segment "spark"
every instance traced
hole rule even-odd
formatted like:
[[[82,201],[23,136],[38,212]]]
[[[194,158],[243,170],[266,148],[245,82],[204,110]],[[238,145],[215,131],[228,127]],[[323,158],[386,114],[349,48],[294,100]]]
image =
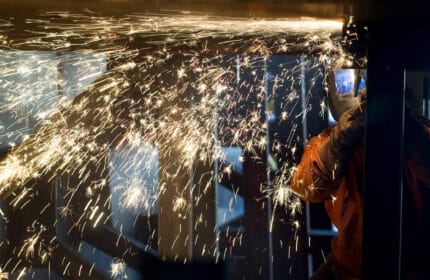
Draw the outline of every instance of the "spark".
[[[96,220],[93,225],[94,228],[97,227],[97,226],[104,214],[105,213],[101,212]]]
[[[274,196],[276,201],[281,205],[283,205],[287,204],[290,198],[290,189],[286,187],[281,187],[277,189],[276,188]]]
[[[227,175],[231,175],[232,171],[232,166],[230,165],[228,166],[226,166],[223,170],[223,172],[227,174]]]
[[[212,165],[227,158],[223,147],[239,146],[244,148],[238,162],[244,162],[244,153],[250,153],[253,159],[261,161],[259,154],[271,144],[265,134],[269,125],[263,115],[266,111],[264,100],[267,89],[258,68],[262,61],[269,61],[271,56],[285,52],[307,52],[317,58],[314,63],[307,62],[305,67],[317,69],[324,64],[351,61],[340,48],[338,35],[343,27],[341,22],[310,19],[264,19],[228,18],[187,14],[169,15],[132,14],[124,16],[121,20],[92,13],[48,12],[41,14],[41,19],[26,19],[20,29],[25,30],[25,36],[16,40],[11,39],[15,28],[14,20],[0,20],[0,145],[12,150],[0,164],[0,201],[12,193],[10,205],[24,209],[37,195],[38,187],[32,183],[43,176],[49,183],[61,181],[65,204],[58,208],[60,217],[73,220],[73,226],[81,230],[91,224],[95,227],[108,221],[114,194],[105,199],[101,194],[106,190],[119,193],[117,200],[121,210],[130,210],[135,214],[150,213],[165,190],[170,187],[158,173],[166,172],[170,180],[191,173],[197,164]],[[282,91],[280,121],[287,122],[296,117],[291,108],[300,97],[295,89],[302,64],[281,73],[275,73],[273,92]],[[274,205],[288,209],[293,216],[300,211],[301,204],[288,187],[295,166],[282,165],[271,187],[261,194],[273,197]],[[43,244],[44,226],[32,231],[30,237],[24,240],[19,254],[28,259],[39,257],[46,263],[51,256]],[[172,210],[185,219],[191,205],[183,191],[190,186],[182,186],[172,202]],[[228,248],[216,251],[217,259],[221,253],[224,260],[234,246],[242,246],[243,229],[227,231]],[[285,150],[295,155],[297,148],[294,137],[296,124],[285,142],[278,143],[273,156],[278,159]],[[112,278],[128,279],[123,260],[115,260],[111,265]],[[218,176],[233,174],[233,165],[221,165]],[[226,49],[228,53],[237,52],[237,57],[210,51],[218,46]],[[208,191],[210,185],[195,188],[195,196],[200,197]],[[203,244],[201,255],[212,251],[210,244]],[[207,218],[205,213],[199,215],[198,225],[205,224]],[[113,164],[113,153],[127,161]],[[237,200],[238,188],[229,204],[230,211]],[[46,213],[52,205],[44,205],[39,213]],[[74,264],[63,262],[65,273]],[[21,49],[39,49],[48,51],[18,51]],[[161,155],[169,159],[159,164]],[[122,233],[123,221],[118,221]],[[178,50],[182,50],[178,64]],[[325,78],[322,70],[318,77]],[[18,278],[24,277],[24,269]],[[321,113],[326,109],[321,105]]]
[[[0,268],[0,280],[5,280],[9,279],[9,273],[5,272],[4,273],[1,267]]]
[[[119,260],[114,260],[111,264],[111,270],[110,268],[111,275],[113,279],[128,279],[128,276],[125,269],[126,268],[126,264],[123,261]]]
[[[325,102],[323,100],[320,104],[320,108],[321,108],[319,115],[322,117],[326,116],[325,115],[325,113],[327,110],[326,106],[327,106]]]
[[[176,212],[186,211],[188,207],[188,204],[186,200],[182,197],[177,197],[174,202],[173,207],[173,211]]]
[[[185,69],[179,69],[177,72],[178,78],[180,79],[186,76],[185,71]]]
[[[143,207],[145,209],[149,209],[151,205],[151,200],[154,199],[149,193],[146,188],[142,186],[142,181],[134,179],[129,186],[125,187],[117,187],[124,190],[120,198],[120,206],[125,209],[138,209]]]
[[[20,272],[17,278],[17,280],[23,279],[23,278],[26,274],[26,268],[23,268]]]

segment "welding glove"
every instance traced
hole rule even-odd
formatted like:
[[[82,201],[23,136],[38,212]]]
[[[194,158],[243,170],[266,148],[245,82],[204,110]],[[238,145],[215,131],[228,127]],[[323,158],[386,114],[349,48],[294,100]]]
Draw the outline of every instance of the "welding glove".
[[[358,141],[362,137],[364,133],[365,113],[364,115],[365,107],[365,102],[350,108],[342,114],[337,125],[330,130],[330,135],[326,142],[321,145],[317,151],[324,166],[331,174],[332,180],[336,181],[340,181],[342,175],[350,159]]]

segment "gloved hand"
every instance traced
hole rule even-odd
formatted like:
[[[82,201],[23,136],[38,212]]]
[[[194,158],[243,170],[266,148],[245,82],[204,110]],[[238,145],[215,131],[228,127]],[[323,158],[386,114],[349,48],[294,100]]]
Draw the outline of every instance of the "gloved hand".
[[[339,181],[343,173],[343,172],[349,161],[358,141],[364,133],[365,115],[365,103],[360,104],[352,107],[343,113],[339,120],[338,124],[331,129],[329,139],[319,147],[318,152],[321,160],[328,171],[332,172],[332,180]]]
[[[334,127],[332,131],[334,144],[341,149],[346,148],[350,146],[354,146],[357,140],[362,136],[364,132],[365,114],[365,103],[363,103],[352,107],[343,113],[339,121],[338,125]]]

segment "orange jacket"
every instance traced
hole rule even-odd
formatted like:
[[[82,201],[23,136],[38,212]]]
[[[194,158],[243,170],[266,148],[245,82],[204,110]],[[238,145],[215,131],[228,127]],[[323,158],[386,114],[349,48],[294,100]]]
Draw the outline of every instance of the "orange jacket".
[[[330,259],[338,275],[343,279],[360,279],[361,269],[362,227],[362,203],[361,190],[363,181],[364,155],[363,140],[358,144],[340,181],[334,181],[330,170],[326,169],[318,154],[318,148],[329,139],[331,128],[327,128],[319,135],[311,139],[307,144],[303,155],[291,182],[291,189],[304,200],[312,202],[324,202],[326,210],[332,222],[338,228],[338,235],[332,239]],[[430,147],[430,129],[426,129],[429,135],[427,143],[420,143],[421,146],[426,146],[427,148],[416,153],[409,152],[412,156],[404,160],[404,173],[405,183],[412,189],[413,197],[417,199],[417,179],[430,185],[430,162],[428,153],[425,160],[419,154],[428,152]],[[419,200],[416,204],[422,204]]]

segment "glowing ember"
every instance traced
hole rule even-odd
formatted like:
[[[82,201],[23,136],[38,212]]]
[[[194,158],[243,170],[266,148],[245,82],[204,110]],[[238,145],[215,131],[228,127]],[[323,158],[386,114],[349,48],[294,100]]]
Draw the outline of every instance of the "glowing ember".
[[[128,276],[125,270],[126,266],[126,265],[124,262],[120,261],[115,261],[111,263],[111,275],[113,279],[128,279]]]

